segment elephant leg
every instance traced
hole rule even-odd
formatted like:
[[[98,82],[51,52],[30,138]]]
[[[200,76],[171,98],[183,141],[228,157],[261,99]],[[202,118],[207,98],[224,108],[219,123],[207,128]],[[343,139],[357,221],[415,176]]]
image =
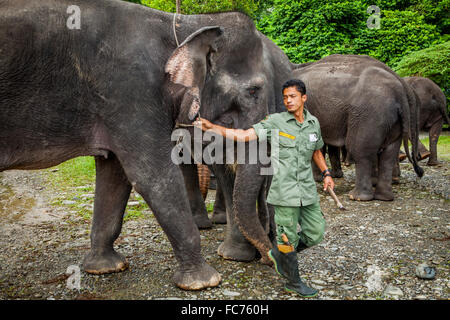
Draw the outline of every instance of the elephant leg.
[[[211,228],[212,224],[208,217],[207,209],[206,209],[204,200],[200,190],[198,174],[198,168],[196,164],[180,164],[179,166],[182,171],[190,205],[193,217],[196,224],[199,229],[204,229]]]
[[[393,172],[396,162],[398,162],[398,155],[399,151],[402,141],[399,139],[386,147],[381,154],[379,158],[378,165],[378,180],[375,191],[374,198],[378,200],[388,201],[392,201],[394,198],[394,194],[392,190],[392,186]]]
[[[379,156],[378,154],[373,163],[371,177],[371,183],[373,187],[376,186],[376,185],[378,181],[378,170]]]
[[[227,218],[225,202],[224,195],[220,183],[216,183],[216,195],[214,205],[213,214],[211,219],[213,223],[220,224],[226,224],[227,222]]]
[[[233,189],[235,177],[233,173],[224,165],[214,165],[214,172],[219,186],[220,183],[225,204],[227,224],[224,242],[220,244],[217,253],[225,259],[240,261],[251,261],[255,259],[256,255],[256,248],[249,243],[239,230],[239,227],[233,215]],[[256,204],[256,198],[254,202]]]
[[[123,145],[128,147],[118,149],[116,153],[130,182],[135,189],[145,200],[151,208],[156,219],[169,240],[178,263],[178,268],[173,275],[173,281],[179,288],[187,290],[197,290],[218,285],[221,280],[220,274],[213,268],[206,263],[201,254],[200,233],[192,215],[183,176],[179,166],[173,163],[171,157],[171,140],[157,131],[150,134],[158,139],[150,139],[146,136],[133,135],[133,143],[130,147],[129,137],[121,132],[115,132],[116,145]],[[152,118],[145,123],[152,123]]]
[[[399,159],[397,158],[395,162],[395,163],[393,171],[392,183],[395,184],[399,184],[400,182],[401,171],[399,163],[400,163]]]
[[[328,152],[330,160],[332,171],[331,173],[333,178],[341,178],[343,177],[343,173],[341,165],[340,154],[340,148],[334,146],[328,145]]]
[[[233,198],[234,203],[233,210],[233,216],[241,232],[245,237],[259,252],[261,256],[260,262],[264,264],[271,265],[272,263],[267,254],[272,247],[272,244],[268,236],[268,211],[265,200],[258,202],[258,212],[255,205],[257,200],[261,199],[261,195],[265,189],[266,176],[259,175],[260,166],[256,165],[239,165],[237,169]],[[262,218],[263,224],[260,223]]]
[[[442,130],[443,121],[442,119],[433,124],[429,132],[429,145],[431,154],[427,164],[429,166],[434,166],[439,164],[439,163],[437,159],[437,146],[438,140]]]
[[[423,160],[429,157],[430,157],[430,151],[424,146],[420,140],[418,142],[419,160]],[[430,145],[431,143],[431,138],[430,140]]]
[[[355,169],[356,176],[355,181],[355,185],[354,189],[349,192],[349,196],[351,200],[365,201],[369,201],[373,199],[373,191],[372,187],[371,178],[372,169],[374,161],[376,154],[372,155],[362,154],[355,157]]]
[[[120,164],[115,155],[110,154],[108,159],[101,157],[96,157],[96,183],[94,209],[92,226],[91,231],[91,248],[89,252],[85,257],[83,264],[83,268],[86,272],[94,274],[102,274],[123,271],[128,267],[128,263],[125,258],[114,250],[113,244],[121,232],[123,216],[131,190],[131,186]]]

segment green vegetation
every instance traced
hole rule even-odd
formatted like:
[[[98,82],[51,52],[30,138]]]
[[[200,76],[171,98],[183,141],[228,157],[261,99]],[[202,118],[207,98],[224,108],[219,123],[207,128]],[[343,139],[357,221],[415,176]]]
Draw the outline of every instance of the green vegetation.
[[[429,47],[425,49],[417,51],[403,57],[397,65],[395,71],[401,76],[417,76],[429,78],[442,88],[447,98],[447,109],[449,109],[450,95],[450,41]]]
[[[264,15],[257,23],[258,28],[278,44],[288,55],[293,62],[300,63],[317,60],[331,54],[366,54],[378,59],[392,67],[396,65],[404,55],[445,41],[448,35],[444,36],[443,31],[449,25],[443,17],[449,5],[449,0],[437,1],[399,0],[359,0],[355,1],[341,0],[313,0],[309,1],[287,0],[274,0],[270,13]],[[381,11],[379,16],[380,28],[368,28],[367,24],[368,20],[373,22],[376,17],[372,16],[373,11],[366,12],[371,4],[379,7]],[[432,7],[431,12],[427,11]]]
[[[257,10],[258,6],[257,1],[253,0],[210,0],[206,1],[200,0],[182,0],[180,9],[182,14],[189,14],[210,13],[230,11],[240,11],[244,12],[250,16],[253,16]],[[139,2],[144,5],[148,6],[152,8],[168,12],[176,12],[176,1],[158,0],[140,0],[142,1],[135,0],[134,2]]]
[[[439,138],[437,148],[438,160],[441,160],[450,161],[450,136],[442,136],[442,134]],[[429,142],[429,138],[425,138],[427,139],[422,139],[420,140],[428,150]]]
[[[55,167],[46,170],[48,183],[49,187],[55,190],[55,196],[53,200],[52,205],[68,207],[67,210],[74,211],[80,216],[90,221],[93,211],[93,206],[95,190],[95,161],[93,157],[79,157],[67,161]],[[131,197],[125,213],[124,220],[133,219],[148,216],[150,209],[140,195]],[[133,205],[130,205],[131,200]]]

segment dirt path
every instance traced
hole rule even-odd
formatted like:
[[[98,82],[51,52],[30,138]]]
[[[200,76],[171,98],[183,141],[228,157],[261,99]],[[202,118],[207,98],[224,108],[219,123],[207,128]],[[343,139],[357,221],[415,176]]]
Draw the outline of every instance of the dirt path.
[[[225,225],[216,225],[213,229],[201,231],[202,252],[207,261],[221,273],[223,281],[218,287],[196,292],[182,291],[170,281],[177,265],[169,242],[152,215],[125,222],[122,233],[115,246],[130,261],[130,269],[120,274],[96,276],[81,272],[79,288],[71,289],[76,283],[74,276],[69,279],[66,273],[68,267],[80,268],[84,256],[89,249],[90,222],[74,214],[69,207],[51,205],[58,190],[51,190],[45,183],[45,171],[9,171],[0,174],[0,299],[259,299],[275,299],[286,300],[299,298],[282,292],[283,282],[272,269],[257,262],[245,263],[224,260],[215,253],[225,234]],[[425,167],[426,173],[424,179],[418,180],[408,164],[402,164],[401,184],[394,187],[396,200],[392,202],[352,202],[345,196],[354,182],[354,168],[344,168],[345,178],[336,180],[336,193],[348,210],[339,212],[329,196],[321,195],[321,205],[328,224],[326,236],[322,243],[298,256],[301,275],[308,283],[321,290],[317,299],[448,299],[450,289],[449,274],[450,196],[450,162],[434,168]],[[415,269],[422,262],[436,269],[436,279],[423,281],[415,275]],[[214,191],[210,190],[209,198],[214,198]]]

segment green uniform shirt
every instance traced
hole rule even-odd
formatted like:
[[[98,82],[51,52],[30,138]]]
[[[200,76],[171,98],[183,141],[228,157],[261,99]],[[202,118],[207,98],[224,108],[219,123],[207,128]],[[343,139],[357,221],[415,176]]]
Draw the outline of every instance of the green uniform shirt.
[[[274,143],[279,137],[279,153],[274,152],[274,147],[272,144],[272,163],[278,160],[278,168],[274,173],[268,197],[267,202],[273,205],[298,207],[305,206],[318,202],[318,196],[315,183],[312,172],[311,162],[313,152],[323,147],[324,143],[322,139],[319,123],[316,118],[304,109],[304,123],[298,122],[292,114],[286,111],[281,113],[271,114],[265,119],[253,126],[257,135],[259,140],[268,140]],[[279,135],[273,138],[272,134]]]

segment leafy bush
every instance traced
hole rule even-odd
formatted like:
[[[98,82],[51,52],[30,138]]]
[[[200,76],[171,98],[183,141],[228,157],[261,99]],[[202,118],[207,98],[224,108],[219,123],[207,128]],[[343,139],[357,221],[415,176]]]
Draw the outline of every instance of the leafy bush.
[[[394,70],[401,76],[419,76],[428,78],[432,80],[442,88],[447,98],[447,108],[449,108],[450,96],[450,41],[429,47],[425,49],[414,52],[401,59]]]
[[[216,12],[231,11],[236,10],[244,12],[253,17],[258,7],[255,0],[182,0],[181,3],[181,13],[186,14],[212,13]],[[141,3],[152,8],[168,12],[176,12],[176,0],[140,0]]]
[[[285,51],[292,61],[297,63],[317,60],[328,55],[336,53],[347,54],[368,54],[394,67],[403,55],[444,41],[438,26],[428,23],[425,17],[420,12],[412,10],[421,3],[415,0],[359,0],[355,1],[341,0],[274,0],[273,6],[257,23],[258,28],[273,40]],[[376,4],[381,10],[381,27],[377,29],[369,29],[366,23],[370,16],[367,12],[368,6]],[[435,11],[434,15],[427,16],[430,22],[443,12]],[[444,7],[450,0],[442,0],[439,8]]]

